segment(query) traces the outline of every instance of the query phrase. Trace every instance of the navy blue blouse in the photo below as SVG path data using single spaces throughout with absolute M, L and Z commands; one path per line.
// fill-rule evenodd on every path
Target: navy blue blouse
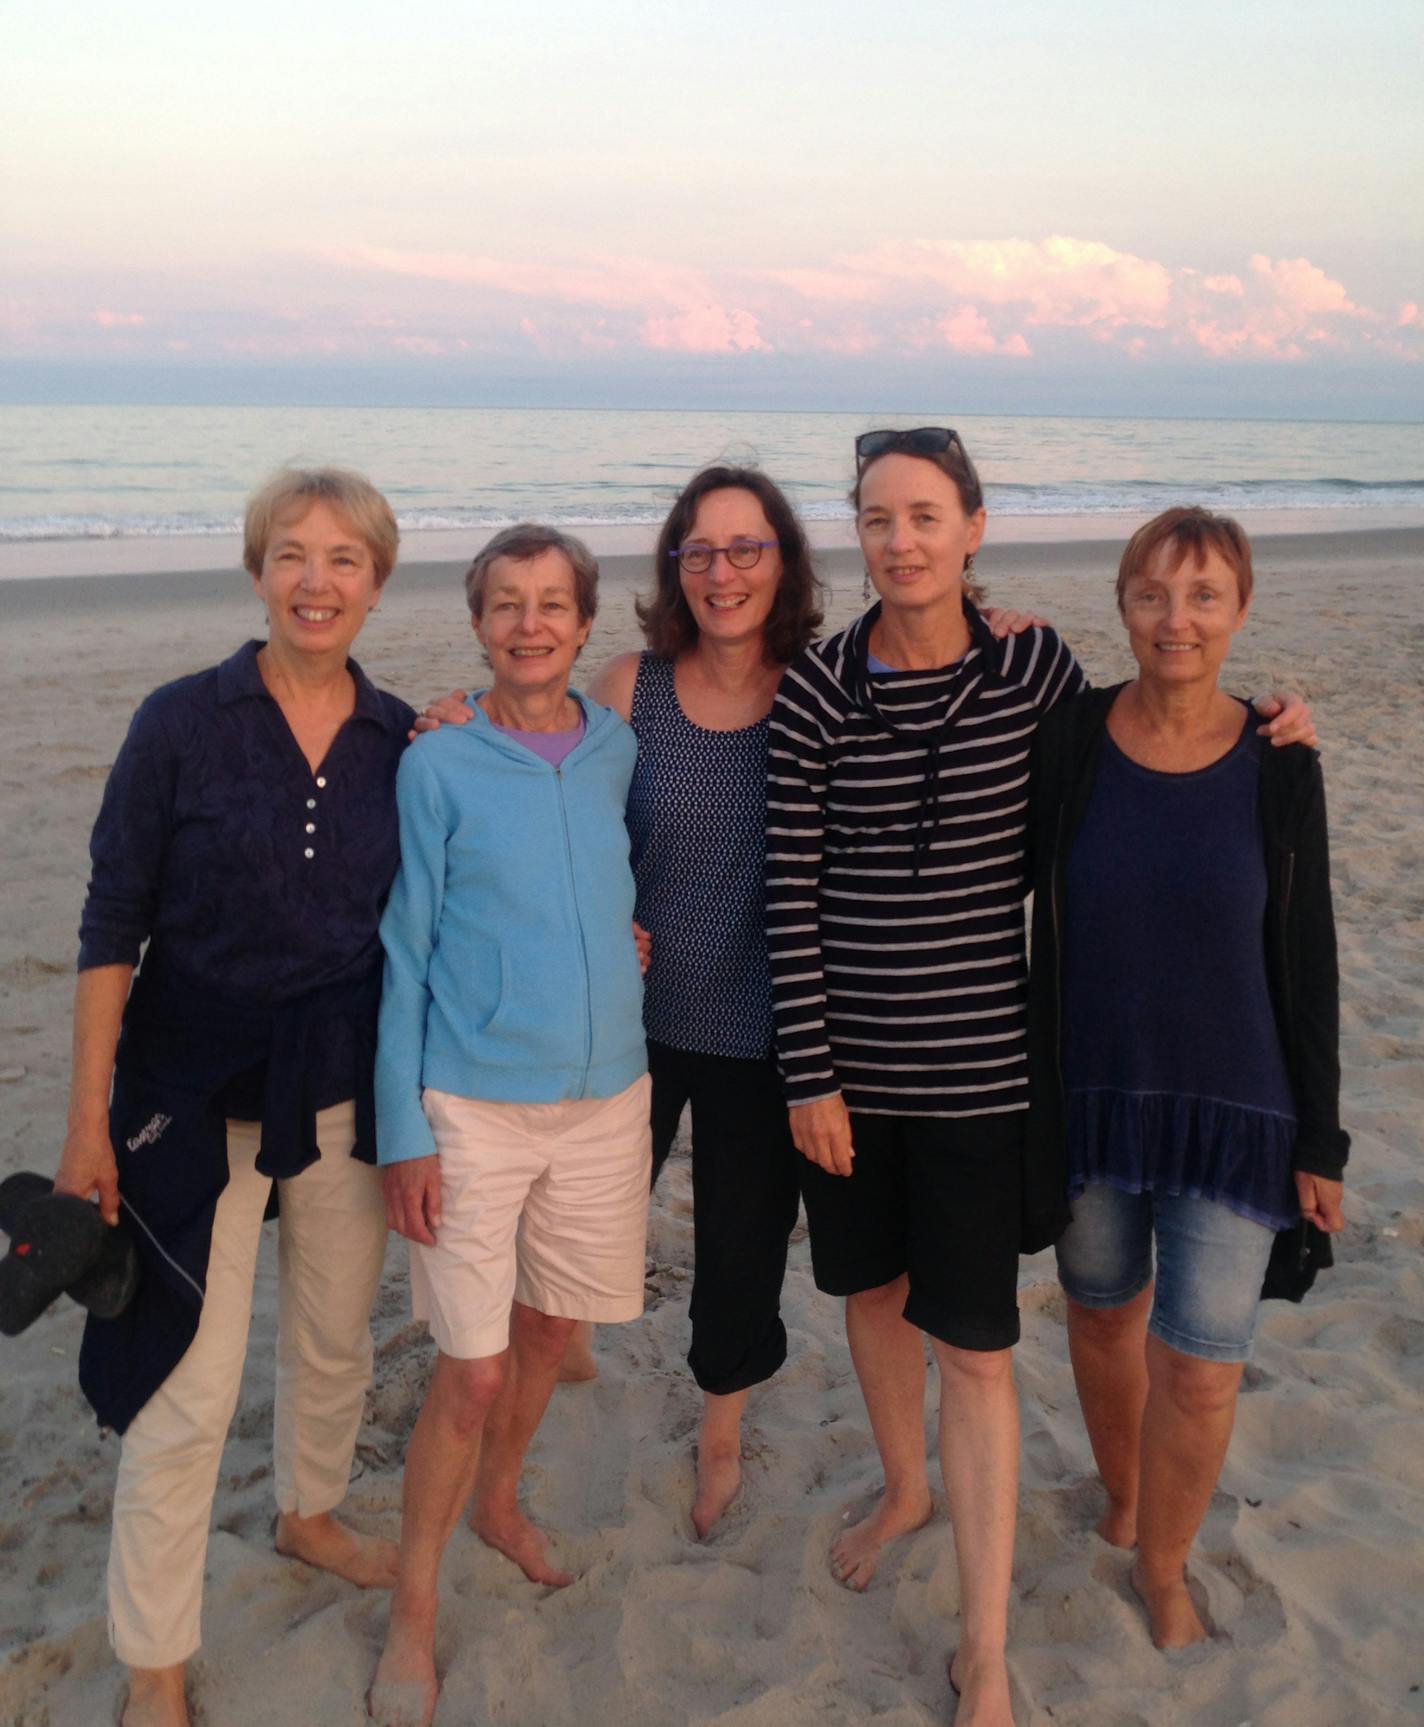
M 1095 1180 L 1125 1189 L 1204 1196 L 1273 1229 L 1299 1217 L 1291 1169 L 1296 1123 L 1290 1082 L 1269 992 L 1265 960 L 1266 869 L 1259 808 L 1260 740 L 1248 709 L 1239 740 L 1226 756 L 1196 773 L 1162 773 L 1133 762 L 1105 735 L 1097 778 L 1068 862 L 1064 1016 L 1070 1193 Z
M 379 919 L 399 859 L 393 781 L 414 715 L 405 702 L 373 686 L 353 661 L 356 706 L 314 775 L 259 672 L 255 640 L 220 665 L 162 687 L 140 705 L 113 768 L 91 840 L 92 872 L 80 927 L 79 969 L 138 961 L 144 941 L 151 943 L 148 963 L 244 1006 L 273 1008 L 325 986 L 352 982 L 379 964 Z M 359 1078 L 349 1024 L 339 1019 L 327 1024 L 309 1052 L 309 1081 L 318 1109 L 356 1095 Z M 260 1115 L 260 1076 L 254 1076 L 252 1109 L 230 1105 L 230 1113 Z
M 702 728 L 687 719 L 676 696 L 674 661 L 641 654 L 630 712 L 639 750 L 626 808 L 637 894 L 636 920 L 653 935 L 652 959 L 645 982 L 644 1021 L 649 1038 L 680 1050 L 741 1059 L 765 1059 L 772 1048 L 771 986 L 765 929 L 763 874 L 766 768 L 770 718 L 730 732 Z

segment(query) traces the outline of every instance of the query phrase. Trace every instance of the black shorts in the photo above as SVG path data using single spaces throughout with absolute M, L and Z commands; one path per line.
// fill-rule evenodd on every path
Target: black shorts
M 990 1351 L 1010 1347 L 1020 1338 L 1017 1285 L 1021 1222 L 1021 1144 L 1026 1111 L 956 1118 L 851 1114 L 854 1165 L 850 1177 L 836 1176 L 803 1159 L 802 1190 L 808 1220 L 815 1283 L 825 1293 L 844 1296 L 878 1288 L 908 1273 L 909 1293 L 903 1317 L 942 1342 L 969 1350 Z

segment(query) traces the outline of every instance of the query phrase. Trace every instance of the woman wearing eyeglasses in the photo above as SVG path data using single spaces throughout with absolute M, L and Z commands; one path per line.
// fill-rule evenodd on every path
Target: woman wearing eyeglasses
M 961 1639 L 950 1668 L 962 1727 L 1012 1727 L 1005 1645 L 1015 1521 L 1019 1433 L 1011 1350 L 1019 1335 L 1016 1289 L 1019 1253 L 1048 1246 L 1067 1221 L 1063 1167 L 1051 1156 L 1025 1162 L 1022 1129 L 1027 1102 L 1023 917 L 1028 761 L 1038 717 L 1085 684 L 1072 652 L 1046 625 L 996 640 L 980 614 L 971 570 L 986 527 L 981 483 L 956 433 L 934 427 L 865 433 L 858 441 L 854 501 L 859 541 L 878 601 L 846 630 L 806 650 L 789 666 L 770 716 L 766 899 L 777 1047 L 802 1174 L 817 1287 L 846 1298 L 847 1336 L 886 1476 L 882 1499 L 832 1545 L 832 1574 L 855 1590 L 871 1581 L 883 1543 L 922 1525 L 931 1513 L 923 1435 L 926 1332 L 940 1373 L 939 1448 L 959 1567 Z
M 787 1355 L 780 1303 L 788 1239 L 798 1211 L 798 1164 L 772 1050 L 772 1014 L 762 888 L 768 716 L 782 672 L 820 626 L 820 592 L 804 532 L 783 492 L 755 468 L 712 466 L 695 475 L 675 501 L 657 540 L 652 598 L 638 607 L 648 648 L 613 660 L 593 682 L 590 693 L 631 724 L 639 746 L 627 810 L 637 894 L 636 920 L 653 938 L 643 1006 L 650 1066 L 654 1180 L 667 1158 L 685 1106 L 691 1105 L 695 1256 L 689 1364 L 704 1395 L 692 1520 L 699 1537 L 708 1535 L 739 1490 L 742 1418 L 751 1388 L 775 1375 Z M 463 702 L 451 696 L 429 708 L 423 722 L 464 723 Z M 564 1367 L 568 1378 L 591 1374 L 586 1327 Z
M 592 693 L 630 722 L 639 744 L 628 809 L 639 923 L 653 938 L 644 1005 L 652 1081 L 654 1177 L 665 1162 L 685 1106 L 691 1105 L 695 1257 L 689 1364 L 704 1395 L 692 1521 L 704 1538 L 732 1501 L 740 1484 L 741 1423 L 751 1387 L 772 1377 L 787 1357 L 780 1303 L 788 1240 L 798 1212 L 797 1165 L 772 1046 L 772 1013 L 761 882 L 768 717 L 784 667 L 810 640 L 820 623 L 819 592 L 804 531 L 781 490 L 755 468 L 713 466 L 694 476 L 673 505 L 656 542 L 654 596 L 638 607 L 648 648 L 613 661 L 595 681 Z

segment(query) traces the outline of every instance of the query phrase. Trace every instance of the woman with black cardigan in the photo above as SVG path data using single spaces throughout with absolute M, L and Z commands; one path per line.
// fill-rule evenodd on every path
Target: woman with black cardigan
M 1338 1122 L 1338 982 L 1322 778 L 1313 750 L 1262 748 L 1249 709 L 1217 687 L 1221 664 L 1250 607 L 1251 550 L 1238 524 L 1200 509 L 1173 509 L 1140 528 L 1122 555 L 1116 598 L 1140 672 L 1136 680 L 1065 703 L 1040 724 L 1033 767 L 1034 911 L 1029 1027 L 1033 1096 L 1029 1139 L 1040 1161 L 1064 1154 L 1073 1221 L 1057 1244 L 1075 1380 L 1109 1504 L 1097 1530 L 1112 1545 L 1138 1549 L 1132 1577 L 1159 1647 L 1184 1647 L 1206 1635 L 1186 1588 L 1185 1563 L 1224 1459 L 1275 1232 L 1305 1221 L 1329 1233 L 1341 1228 L 1341 1179 L 1349 1143 Z

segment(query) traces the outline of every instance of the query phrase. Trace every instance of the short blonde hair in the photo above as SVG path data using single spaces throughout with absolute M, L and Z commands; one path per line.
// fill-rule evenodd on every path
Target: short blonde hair
M 383 585 L 397 562 L 399 532 L 393 511 L 386 499 L 362 474 L 335 466 L 310 469 L 284 468 L 272 475 L 249 500 L 245 514 L 243 559 L 245 567 L 254 578 L 259 578 L 276 523 L 317 502 L 325 502 L 346 517 L 371 554 L 377 587 Z

